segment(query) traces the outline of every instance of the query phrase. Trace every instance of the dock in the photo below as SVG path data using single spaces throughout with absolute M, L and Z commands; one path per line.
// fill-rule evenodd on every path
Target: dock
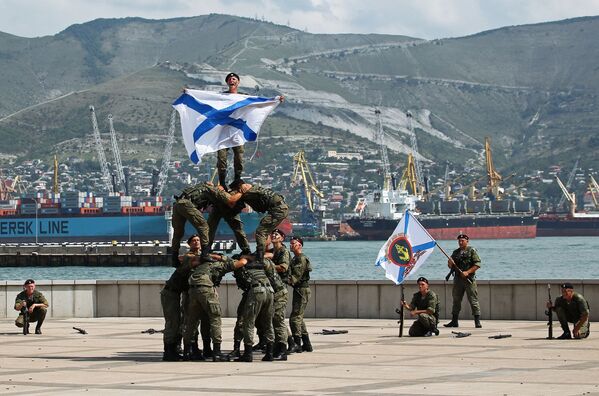
M 585 340 L 547 340 L 547 326 L 545 321 L 483 321 L 483 329 L 475 329 L 470 321 L 465 321 L 459 331 L 472 333 L 469 337 L 458 338 L 441 326 L 441 335 L 427 338 L 399 337 L 396 320 L 372 319 L 310 319 L 306 321 L 315 352 L 290 355 L 287 362 L 260 362 L 261 355 L 255 353 L 254 363 L 162 362 L 162 334 L 141 334 L 142 330 L 163 328 L 163 318 L 90 318 L 48 319 L 43 327 L 43 335 L 22 335 L 11 319 L 0 319 L 0 394 L 32 394 L 55 395 L 75 394 L 108 395 L 136 394 L 263 395 L 276 394 L 297 395 L 562 395 L 599 394 L 599 382 L 595 376 L 599 369 L 599 337 L 593 333 Z M 223 319 L 223 350 L 231 350 L 234 319 Z M 347 334 L 327 335 L 317 334 L 324 329 L 348 330 Z M 511 334 L 510 338 L 494 339 L 488 338 L 500 334 Z M 73 326 L 85 329 L 89 334 L 84 335 L 73 330 Z M 561 334 L 559 325 L 555 324 L 554 335 Z M 405 335 L 411 322 L 406 320 Z

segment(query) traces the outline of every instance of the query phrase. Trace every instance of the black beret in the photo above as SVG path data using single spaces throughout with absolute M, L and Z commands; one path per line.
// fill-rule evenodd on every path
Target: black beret
M 427 278 L 423 277 L 419 277 L 417 280 L 417 283 L 421 282 L 425 282 L 425 283 L 429 284 L 429 282 Z
M 302 246 L 304 245 L 303 240 L 302 238 L 297 236 L 292 236 L 294 237 L 291 237 L 290 241 L 292 241 L 297 240 L 301 245 Z
M 241 179 L 235 179 L 234 181 L 229 184 L 229 189 L 234 190 L 238 190 L 239 187 L 242 187 L 240 186 L 246 183 Z
M 35 284 L 35 281 L 32 279 L 27 279 L 24 283 L 24 285 Z
M 283 231 L 278 228 L 274 229 L 271 233 L 271 234 L 276 232 L 277 233 L 284 239 L 285 239 L 286 235 Z
M 560 285 L 560 287 L 564 289 L 572 289 L 574 288 L 572 284 L 568 282 L 566 282 Z
M 238 81 L 240 81 L 240 77 L 235 73 L 234 72 L 230 72 L 225 78 L 225 82 L 228 83 L 229 78 L 233 76 L 237 78 Z
M 457 237 L 457 239 L 464 239 L 469 240 L 469 237 L 465 234 L 459 234 Z

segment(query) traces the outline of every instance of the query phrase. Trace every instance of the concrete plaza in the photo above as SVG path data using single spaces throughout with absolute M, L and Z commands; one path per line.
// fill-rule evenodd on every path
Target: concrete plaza
M 43 326 L 43 335 L 23 335 L 10 319 L 0 319 L 0 394 L 62 395 L 67 394 L 206 394 L 265 395 L 270 394 L 303 395 L 387 394 L 424 395 L 599 395 L 599 337 L 594 333 L 586 340 L 546 340 L 547 332 L 546 323 L 538 321 L 483 321 L 483 329 L 474 329 L 472 321 L 462 321 L 459 331 L 472 333 L 470 337 L 454 338 L 449 330 L 442 327 L 440 336 L 427 338 L 398 338 L 397 322 L 392 320 L 358 319 L 309 319 L 307 322 L 315 352 L 290 355 L 288 362 L 260 362 L 261 355 L 255 354 L 255 363 L 161 362 L 162 334 L 141 334 L 142 329 L 163 329 L 163 318 L 77 318 L 71 319 L 49 319 Z M 234 320 L 226 317 L 223 322 L 224 349 L 230 349 Z M 324 329 L 348 330 L 347 334 L 329 335 L 313 334 Z M 495 339 L 487 338 L 499 334 L 512 334 L 511 338 Z M 73 325 L 85 329 L 89 334 L 83 335 L 72 329 Z M 557 336 L 562 333 L 556 321 L 553 333 Z M 411 322 L 406 320 L 405 335 Z

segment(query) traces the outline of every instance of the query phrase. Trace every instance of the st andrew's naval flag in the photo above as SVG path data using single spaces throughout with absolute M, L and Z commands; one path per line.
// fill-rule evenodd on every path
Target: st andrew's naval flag
M 191 161 L 197 164 L 205 154 L 218 151 L 220 149 L 234 147 L 242 145 L 249 141 L 255 141 L 262 125 L 267 116 L 275 109 L 280 102 L 278 97 L 272 98 L 267 98 L 237 94 L 220 93 L 198 90 L 186 90 L 172 105 L 179 112 L 184 143 Z
M 394 282 L 398 285 L 402 283 L 408 278 L 410 274 L 415 273 L 433 251 L 436 245 L 435 241 L 426 230 L 407 209 L 404 215 L 395 229 L 392 235 L 380 250 L 376 262 L 376 266 L 380 266 L 386 270 L 386 277 Z

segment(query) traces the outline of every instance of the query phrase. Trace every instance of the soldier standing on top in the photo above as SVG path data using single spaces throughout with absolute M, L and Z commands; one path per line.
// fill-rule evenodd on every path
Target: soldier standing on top
M 173 236 L 171 245 L 173 266 L 176 267 L 180 264 L 179 257 L 180 242 L 184 234 L 186 221 L 190 221 L 197 231 L 201 244 L 201 260 L 210 262 L 213 261 L 210 257 L 211 247 L 209 243 L 209 226 L 201 211 L 211 204 L 221 202 L 226 205 L 227 201 L 226 194 L 205 181 L 194 186 L 186 187 L 179 196 L 175 196 L 176 201 L 173 205 L 172 214 L 172 218 Z
M 290 269 L 289 284 L 293 287 L 292 310 L 289 320 L 292 334 L 295 344 L 295 349 L 291 352 L 300 353 L 303 351 L 310 352 L 313 350 L 304 320 L 304 312 L 310 298 L 311 293 L 309 285 L 311 266 L 310 262 L 307 256 L 302 253 L 303 245 L 303 240 L 299 237 L 292 237 L 290 243 L 291 250 L 294 254 L 290 264 Z
M 230 186 L 231 190 L 234 190 L 230 196 L 228 202 L 230 207 L 235 207 L 238 202 L 248 203 L 256 212 L 267 213 L 261 220 L 255 232 L 256 248 L 256 261 L 261 262 L 263 261 L 267 236 L 288 216 L 288 208 L 283 196 L 269 189 L 258 186 L 253 186 L 244 182 L 243 180 L 237 178 Z
M 459 327 L 458 319 L 461 308 L 461 303 L 465 292 L 466 293 L 471 309 L 473 315 L 476 328 L 481 328 L 480 317 L 480 307 L 478 299 L 477 286 L 475 278 L 475 272 L 481 267 L 481 260 L 476 250 L 472 247 L 468 246 L 469 238 L 466 234 L 461 234 L 457 237 L 459 248 L 453 251 L 451 257 L 448 261 L 448 267 L 454 269 L 453 262 L 460 271 L 454 271 L 454 279 L 452 293 L 453 300 L 452 313 L 452 320 L 448 323 L 444 324 L 445 327 Z

